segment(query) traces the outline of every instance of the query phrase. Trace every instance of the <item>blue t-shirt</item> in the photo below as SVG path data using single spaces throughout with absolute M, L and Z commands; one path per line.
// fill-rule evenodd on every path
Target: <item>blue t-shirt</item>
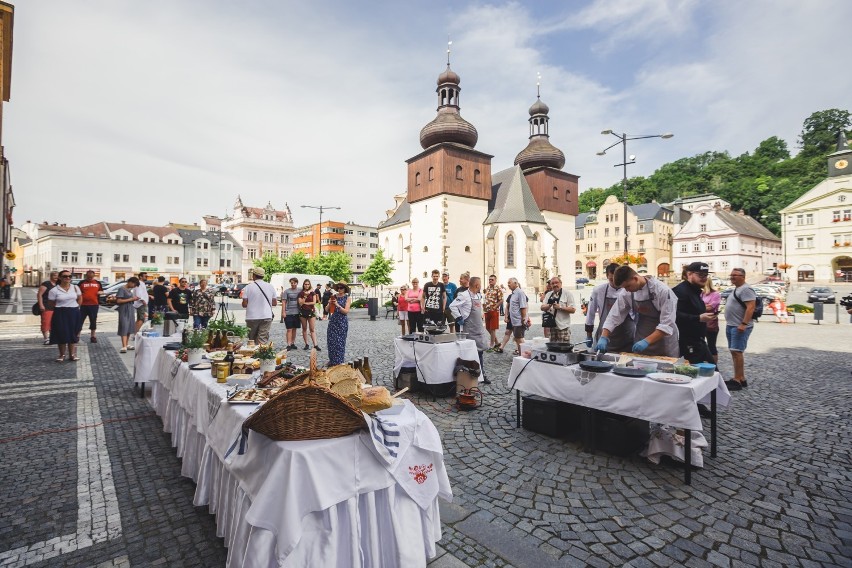
M 457 288 L 458 288 L 456 284 L 451 282 L 445 283 L 445 289 L 447 301 L 447 308 L 452 302 L 456 294 Z

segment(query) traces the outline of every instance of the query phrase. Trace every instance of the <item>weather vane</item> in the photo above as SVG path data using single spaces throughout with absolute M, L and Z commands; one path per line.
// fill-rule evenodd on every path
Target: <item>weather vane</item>
M 540 91 L 541 77 L 541 73 L 539 72 L 537 72 L 537 84 L 536 82 L 537 88 L 537 98 L 540 98 Z
M 447 64 L 449 67 L 450 63 L 450 57 L 452 41 L 449 39 L 449 35 L 448 33 L 447 52 Z

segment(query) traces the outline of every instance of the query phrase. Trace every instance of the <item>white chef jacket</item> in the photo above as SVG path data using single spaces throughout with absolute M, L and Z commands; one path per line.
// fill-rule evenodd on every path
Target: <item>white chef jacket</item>
M 457 295 L 451 303 L 449 307 L 452 314 L 455 318 L 461 317 L 464 322 L 469 318 L 472 307 L 472 301 L 469 289 L 465 290 Z
M 619 291 L 617 299 L 605 322 L 603 327 L 611 332 L 629 316 L 634 302 L 651 300 L 653 305 L 660 313 L 660 320 L 656 328 L 668 335 L 674 334 L 676 327 L 676 318 L 677 298 L 668 286 L 657 279 L 646 277 L 646 285 L 633 294 L 622 288 Z

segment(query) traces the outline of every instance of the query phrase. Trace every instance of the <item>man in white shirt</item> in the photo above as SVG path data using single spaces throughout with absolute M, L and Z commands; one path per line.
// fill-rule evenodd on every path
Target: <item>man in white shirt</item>
M 134 301 L 133 306 L 136 310 L 136 332 L 138 333 L 140 329 L 148 317 L 149 292 L 145 283 L 147 281 L 141 277 L 147 278 L 146 273 L 140 273 L 140 285 L 134 288 L 134 292 L 138 299 Z M 134 347 L 130 345 L 129 349 L 133 349 Z
M 597 349 L 601 351 L 607 351 L 610 335 L 631 313 L 635 314 L 635 323 L 632 352 L 658 356 L 679 357 L 678 334 L 676 322 L 677 298 L 668 286 L 658 280 L 640 275 L 627 264 L 616 269 L 612 284 L 621 289 L 616 302 L 604 323 Z
M 616 263 L 610 263 L 605 270 L 607 281 L 594 287 L 589 300 L 585 324 L 586 340 L 587 347 L 592 347 L 600 338 L 604 323 L 616 302 L 620 290 L 613 285 L 613 277 L 616 270 L 620 266 Z M 610 333 L 608 348 L 615 352 L 629 351 L 633 343 L 633 314 L 631 313 L 622 324 Z M 595 316 L 599 316 L 597 330 L 595 326 Z
M 242 295 L 242 305 L 246 310 L 246 324 L 249 329 L 248 339 L 267 344 L 272 321 L 274 317 L 274 308 L 277 304 L 276 292 L 273 286 L 264 280 L 265 270 L 260 267 L 255 267 L 250 270 L 254 281 L 243 288 Z
M 549 339 L 554 342 L 571 342 L 570 326 L 571 322 L 571 314 L 576 312 L 573 296 L 569 291 L 563 289 L 561 279 L 554 276 L 550 281 L 551 289 L 545 296 L 541 308 L 542 312 L 546 314 L 543 318 L 543 323 L 552 323 Z

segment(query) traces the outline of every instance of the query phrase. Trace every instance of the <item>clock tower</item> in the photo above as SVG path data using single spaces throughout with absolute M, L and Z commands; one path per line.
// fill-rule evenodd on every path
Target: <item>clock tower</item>
M 837 150 L 828 156 L 829 177 L 835 177 L 839 176 L 852 175 L 852 149 L 849 148 L 845 134 L 842 130 L 838 135 Z

